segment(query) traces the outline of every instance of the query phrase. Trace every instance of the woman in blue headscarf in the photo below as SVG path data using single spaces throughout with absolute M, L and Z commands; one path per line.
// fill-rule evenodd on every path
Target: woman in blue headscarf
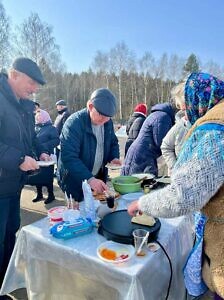
M 197 215 L 196 239 L 197 241 L 191 256 L 189 259 L 184 271 L 186 285 L 190 294 L 196 296 L 205 292 L 208 286 L 211 290 L 217 292 L 216 299 L 220 299 L 224 298 L 224 192 L 224 82 L 209 74 L 201 73 L 192 73 L 188 78 L 184 87 L 183 93 L 185 98 L 186 110 L 188 118 L 192 126 L 189 132 L 185 143 L 172 172 L 171 179 L 171 184 L 164 188 L 141 197 L 138 201 L 133 202 L 128 208 L 129 214 L 134 215 L 137 210 L 156 217 L 170 218 L 193 213 L 200 210 L 202 213 Z M 203 264 L 203 268 L 198 268 L 198 261 Z M 201 255 L 202 247 L 205 254 L 203 260 Z M 199 280 L 202 275 L 203 280 Z

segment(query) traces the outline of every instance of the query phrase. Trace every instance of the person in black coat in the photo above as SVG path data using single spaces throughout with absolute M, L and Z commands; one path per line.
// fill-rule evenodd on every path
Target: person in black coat
M 58 114 L 54 122 L 54 126 L 57 128 L 59 136 L 60 136 L 63 126 L 65 122 L 70 115 L 70 112 L 68 111 L 67 104 L 65 100 L 62 99 L 56 102 L 56 107 Z M 58 162 L 60 151 L 60 147 L 56 147 L 55 150 L 56 156 Z M 56 173 L 55 175 L 57 176 Z
M 169 130 L 174 124 L 174 111 L 170 103 L 160 103 L 155 105 L 151 108 L 151 112 L 144 122 L 142 126 L 138 136 L 132 144 L 129 149 L 125 158 L 124 164 L 121 172 L 123 176 L 124 175 L 131 175 L 135 173 L 151 173 L 158 177 L 158 169 L 157 160 L 161 155 L 161 149 L 160 149 L 162 141 L 166 134 Z
M 58 115 L 55 120 L 54 125 L 57 128 L 59 135 L 60 136 L 63 126 L 65 122 L 70 115 L 70 112 L 68 110 L 67 105 L 65 100 L 60 100 L 56 102 L 56 110 L 57 108 Z
M 16 233 L 20 226 L 20 199 L 21 191 L 26 181 L 26 175 L 28 171 L 32 171 L 38 169 L 39 167 L 36 161 L 33 157 L 33 149 L 35 148 L 38 155 L 38 159 L 42 160 L 46 160 L 50 159 L 49 155 L 43 152 L 35 137 L 34 124 L 34 111 L 35 107 L 33 101 L 27 99 L 33 94 L 37 92 L 40 83 L 42 86 L 45 82 L 42 74 L 36 63 L 27 58 L 17 58 L 14 62 L 8 74 L 0 73 L 0 169 L 0 286 L 1 284 L 15 243 Z
M 54 149 L 60 142 L 58 133 L 56 128 L 52 124 L 51 118 L 47 111 L 40 109 L 36 112 L 35 119 L 36 124 L 35 129 L 37 138 L 39 142 L 46 151 L 50 154 L 54 154 Z M 46 167 L 41 167 L 39 173 L 33 176 L 29 176 L 27 184 L 31 185 L 35 185 L 37 189 L 37 196 L 33 200 L 33 202 L 37 202 L 43 199 L 42 187 L 46 185 L 48 192 L 48 198 L 43 202 L 46 204 L 51 203 L 55 198 L 53 190 L 53 184 L 54 164 Z
M 126 132 L 128 136 L 128 137 L 127 141 L 125 145 L 125 157 L 129 148 L 134 141 L 137 137 L 144 122 L 146 118 L 147 110 L 147 105 L 143 103 L 140 103 L 135 107 L 134 112 L 128 121 L 126 128 Z

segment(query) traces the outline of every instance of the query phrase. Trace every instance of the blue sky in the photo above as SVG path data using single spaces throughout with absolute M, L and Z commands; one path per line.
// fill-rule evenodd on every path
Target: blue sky
M 223 23 L 224 1 L 220 0 L 126 0 L 16 0 L 2 0 L 3 5 L 13 24 L 19 24 L 33 12 L 37 13 L 42 21 L 47 23 L 53 27 L 53 35 L 60 48 L 62 59 L 66 64 L 68 71 L 75 72 L 86 71 L 92 62 L 97 50 L 107 52 L 119 42 L 124 41 L 128 47 L 139 59 L 147 51 L 151 52 L 155 58 L 159 58 L 165 51 L 168 55 L 175 54 L 185 58 L 194 52 L 204 62 L 212 60 L 224 67 L 224 27 Z

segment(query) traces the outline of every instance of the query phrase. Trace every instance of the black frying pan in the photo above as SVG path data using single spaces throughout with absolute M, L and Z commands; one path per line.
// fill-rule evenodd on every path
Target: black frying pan
M 137 229 L 141 228 L 146 230 L 150 232 L 149 238 L 148 241 L 152 241 L 156 239 L 161 225 L 160 221 L 156 217 L 156 223 L 152 226 L 148 226 L 136 224 L 131 222 L 132 217 L 127 213 L 127 210 L 119 210 L 121 211 L 116 211 L 108 214 L 101 220 L 99 225 L 98 232 L 99 233 L 105 237 L 106 239 L 125 244 L 134 244 L 134 239 L 132 233 L 135 229 Z

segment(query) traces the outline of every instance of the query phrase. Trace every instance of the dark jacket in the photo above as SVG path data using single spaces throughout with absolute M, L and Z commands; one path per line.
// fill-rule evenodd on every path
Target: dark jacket
M 157 104 L 152 107 L 150 115 L 146 119 L 142 126 L 139 134 L 136 140 L 132 144 L 129 149 L 127 153 L 122 171 L 122 175 L 130 175 L 134 173 L 141 173 L 146 172 L 151 173 L 157 176 L 158 174 L 157 159 L 161 154 L 160 145 L 161 147 L 162 140 L 174 123 L 174 112 L 171 105 L 167 103 Z
M 70 114 L 67 108 L 64 108 L 64 109 L 58 112 L 58 115 L 55 120 L 54 125 L 57 128 L 59 135 L 60 136 L 63 126 L 65 122 L 70 115 Z
M 60 141 L 59 136 L 57 130 L 52 124 L 50 121 L 44 124 L 36 124 L 35 129 L 37 138 L 42 147 L 44 152 L 49 154 L 49 155 L 54 153 L 54 148 L 58 145 Z M 26 184 L 31 185 L 43 185 L 53 184 L 53 180 L 54 166 L 52 165 L 48 167 L 40 167 L 39 173 L 38 171 L 37 174 L 29 176 L 28 177 Z
M 44 124 L 36 124 L 35 128 L 36 134 L 36 136 L 39 142 L 42 146 L 45 152 L 49 154 L 53 154 L 54 152 L 54 148 L 58 145 L 60 141 L 59 136 L 57 129 L 53 126 L 51 122 L 48 122 Z
M 33 150 L 35 146 L 39 156 L 42 150 L 38 144 L 35 136 L 34 125 L 34 110 L 35 106 L 33 102 L 27 99 L 17 100 L 11 88 L 8 83 L 6 74 L 0 74 L 0 197 L 14 194 L 20 191 L 25 181 L 25 176 L 26 172 L 20 171 L 19 166 L 24 160 L 25 155 L 33 156 Z
M 82 201 L 83 194 L 82 193 L 82 181 L 86 179 L 88 180 L 93 176 L 91 172 L 94 164 L 96 147 L 96 138 L 92 131 L 91 121 L 88 110 L 86 108 L 71 115 L 67 120 L 62 130 L 61 137 L 61 154 L 59 160 L 58 166 L 60 177 L 59 183 L 63 190 L 66 190 L 68 195 L 71 194 L 78 201 Z M 104 181 L 106 174 L 105 165 L 115 158 L 119 158 L 119 147 L 117 138 L 114 133 L 113 122 L 110 120 L 104 124 L 104 155 L 103 159 L 102 172 L 104 175 Z
M 146 118 L 147 117 L 143 114 L 135 111 L 128 121 L 126 128 L 126 132 L 128 136 L 127 141 L 125 147 L 125 156 L 130 146 L 137 137 L 144 122 Z

